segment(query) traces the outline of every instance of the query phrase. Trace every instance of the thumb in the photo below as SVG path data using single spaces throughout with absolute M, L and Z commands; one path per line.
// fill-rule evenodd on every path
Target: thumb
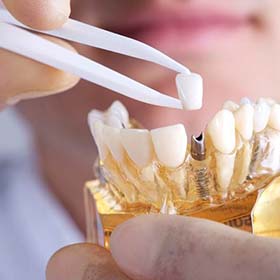
M 46 274 L 46 279 L 49 280 L 129 280 L 129 278 L 120 272 L 116 264 L 112 258 L 109 252 L 103 248 L 93 244 L 83 243 L 85 244 L 77 244 L 69 246 L 63 248 L 53 255 L 48 264 Z
M 114 258 L 121 269 L 132 278 L 136 280 L 151 279 L 172 280 L 225 279 L 229 280 L 238 279 L 254 280 L 259 279 L 279 279 L 280 267 L 276 263 L 280 255 L 280 245 L 278 240 L 267 239 L 254 236 L 250 234 L 216 223 L 209 221 L 179 216 L 155 215 L 137 217 L 128 221 L 118 227 L 113 233 L 111 237 L 111 250 Z

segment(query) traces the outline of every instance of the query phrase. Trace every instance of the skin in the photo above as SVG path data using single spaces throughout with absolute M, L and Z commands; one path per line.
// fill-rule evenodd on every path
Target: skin
M 58 198 L 72 216 L 80 228 L 84 228 L 84 217 L 82 193 L 82 187 L 85 181 L 92 178 L 91 166 L 96 155 L 86 124 L 86 115 L 91 108 L 105 109 L 116 97 L 126 105 L 133 116 L 149 128 L 181 122 L 185 123 L 189 134 L 201 131 L 209 119 L 227 98 L 237 101 L 244 96 L 254 97 L 267 96 L 277 98 L 280 90 L 278 73 L 280 69 L 279 53 L 280 45 L 280 32 L 279 23 L 280 3 L 276 0 L 238 0 L 229 2 L 224 0 L 208 1 L 118 0 L 117 5 L 115 0 L 72 1 L 72 17 L 113 30 L 129 15 L 138 12 L 170 10 L 197 5 L 217 7 L 226 7 L 233 11 L 249 10 L 252 17 L 250 24 L 240 32 L 234 35 L 227 41 L 200 52 L 190 49 L 185 52 L 185 45 L 168 43 L 157 46 L 204 77 L 205 97 L 205 106 L 202 112 L 196 113 L 179 112 L 175 110 L 158 108 L 123 98 L 94 85 L 81 81 L 77 86 L 63 94 L 21 102 L 17 107 L 33 128 L 41 162 L 42 173 L 51 190 Z M 133 279 L 211 279 L 232 279 L 238 273 L 237 279 L 279 279 L 274 260 L 280 256 L 278 241 L 258 238 L 210 222 L 179 217 L 153 217 L 138 218 L 120 227 L 112 237 L 112 254 L 120 268 Z M 78 78 L 0 49 L 0 59 L 3 63 L 0 70 L 0 106 L 4 107 L 6 102 L 12 98 L 24 94 L 44 96 L 70 88 L 78 82 Z M 78 52 L 160 90 L 175 95 L 174 76 L 169 72 L 161 69 L 156 66 L 81 46 L 74 46 Z M 34 1 L 4 0 L 6 7 L 21 21 L 34 28 L 49 29 L 60 26 L 69 16 L 69 1 Z M 115 264 L 111 264 L 111 256 L 100 249 L 85 244 L 80 246 L 79 254 L 81 261 L 69 266 L 69 273 L 74 269 L 86 270 L 89 264 L 96 264 L 95 257 L 104 258 L 109 264 L 100 268 L 106 271 L 112 266 L 112 277 L 103 279 L 115 279 Z M 72 263 L 71 255 L 76 248 L 67 247 L 56 254 L 49 263 L 47 274 L 48 279 L 71 279 L 62 268 L 63 259 Z M 153 257 L 149 266 L 144 266 L 142 262 L 152 243 Z M 155 233 L 154 225 L 162 229 L 159 238 L 146 235 Z M 135 254 L 134 259 L 125 251 L 124 247 L 130 248 Z M 244 242 L 249 245 L 246 251 L 248 258 L 244 258 Z M 56 40 L 58 44 L 71 48 L 69 44 Z M 19 72 L 25 75 L 16 79 L 12 78 Z M 134 229 L 143 228 L 142 236 Z M 121 244 L 125 239 L 130 246 Z M 84 279 L 81 273 L 76 279 Z M 128 279 L 118 274 L 119 279 Z M 211 277 L 207 274 L 211 266 Z M 90 279 L 101 279 L 90 275 Z M 89 252 L 90 258 L 83 257 Z M 127 238 L 121 238 L 125 232 Z M 124 232 L 121 227 L 128 227 Z

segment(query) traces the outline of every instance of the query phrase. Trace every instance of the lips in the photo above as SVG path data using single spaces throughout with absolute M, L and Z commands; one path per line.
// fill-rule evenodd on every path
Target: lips
M 121 34 L 144 42 L 165 51 L 173 51 L 174 49 L 195 52 L 209 49 L 213 46 L 217 46 L 223 41 L 228 39 L 230 35 L 243 28 L 251 24 L 252 20 L 250 14 L 242 13 L 236 14 L 227 12 L 197 9 L 189 9 L 185 11 L 148 11 L 139 15 L 135 15 L 126 19 L 126 22 L 114 27 L 114 31 Z

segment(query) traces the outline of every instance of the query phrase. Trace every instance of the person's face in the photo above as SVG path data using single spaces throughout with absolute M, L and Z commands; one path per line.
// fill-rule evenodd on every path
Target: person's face
M 22 103 L 20 107 L 37 128 L 43 127 L 47 138 L 52 132 L 58 139 L 63 138 L 73 139 L 77 143 L 90 143 L 86 122 L 86 117 L 89 110 L 93 108 L 105 108 L 115 99 L 119 99 L 125 103 L 133 116 L 148 127 L 152 127 L 179 122 L 186 123 L 187 131 L 202 130 L 210 117 L 221 107 L 222 103 L 229 99 L 236 101 L 245 96 L 255 99 L 261 96 L 269 96 L 277 99 L 280 91 L 279 78 L 280 74 L 280 1 L 276 0 L 160 0 L 92 0 L 85 1 L 75 0 L 72 6 L 72 17 L 140 40 L 158 48 L 187 66 L 194 72 L 201 74 L 204 79 L 204 106 L 202 111 L 194 113 L 182 112 L 147 105 L 121 97 L 106 90 L 83 81 L 69 92 L 64 94 Z M 81 53 L 137 80 L 147 85 L 172 95 L 176 95 L 174 78 L 175 74 L 152 64 L 94 49 L 76 46 Z

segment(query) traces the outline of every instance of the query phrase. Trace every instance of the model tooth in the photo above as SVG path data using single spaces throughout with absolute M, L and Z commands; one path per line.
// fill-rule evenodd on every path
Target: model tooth
M 229 100 L 225 102 L 223 106 L 223 109 L 226 109 L 232 112 L 234 112 L 238 110 L 240 106 L 236 103 L 230 100 Z
M 152 153 L 153 153 L 151 137 L 150 132 L 147 130 L 135 129 L 121 129 L 121 141 L 123 146 L 127 152 L 132 161 L 137 165 L 142 168 L 146 166 L 151 162 L 152 158 Z
M 279 130 L 280 130 L 280 105 L 278 104 L 274 104 L 271 109 L 271 111 L 269 121 L 269 126 L 274 129 Z
M 217 181 L 221 189 L 222 195 L 224 197 L 226 197 L 231 180 L 233 175 L 234 169 L 234 165 L 235 161 L 236 153 L 230 154 L 223 154 L 218 152 L 215 156 L 216 156 L 216 167 Z
M 253 134 L 254 114 L 254 107 L 250 104 L 247 103 L 243 105 L 234 113 L 235 118 L 235 122 L 236 128 L 241 135 L 245 140 L 250 140 Z
M 114 114 L 108 114 L 106 118 L 106 124 L 109 126 L 116 128 L 123 128 L 123 123 L 119 116 L 118 116 Z
M 235 147 L 236 138 L 235 133 L 235 121 L 233 113 L 228 110 L 224 109 L 222 109 L 222 110 L 218 112 L 210 122 L 208 125 L 208 132 L 214 145 L 216 149 L 222 153 L 232 153 Z
M 96 121 L 90 125 L 91 131 L 98 149 L 99 156 L 101 160 L 104 160 L 106 157 L 108 153 L 108 149 L 105 143 L 103 135 L 104 125 L 102 121 L 98 120 Z
M 202 107 L 203 95 L 203 81 L 201 76 L 197 74 L 193 73 L 189 74 L 183 74 L 181 73 L 176 76 L 176 83 L 179 97 L 182 103 L 184 109 L 189 110 L 196 110 L 201 108 Z
M 92 110 L 88 115 L 88 123 L 90 127 L 90 129 L 93 124 L 94 123 L 99 120 L 102 121 L 104 121 L 104 115 L 102 111 L 96 110 Z
M 270 106 L 272 106 L 277 103 L 276 102 L 274 99 L 270 98 L 264 98 L 262 97 L 258 99 L 258 103 L 262 103 L 262 102 L 266 103 Z
M 126 127 L 127 127 L 129 123 L 129 115 L 127 110 L 125 106 L 119 101 L 115 101 L 110 107 L 108 110 L 109 115 L 111 114 L 117 116 L 125 128 Z
M 151 134 L 156 154 L 159 160 L 162 164 L 172 168 L 176 168 L 184 162 L 186 153 L 187 145 L 187 137 L 184 125 L 178 124 L 179 125 L 170 126 L 151 130 Z
M 239 184 L 243 184 L 247 177 L 249 173 L 249 169 L 251 160 L 252 152 L 252 148 L 248 141 L 246 142 L 243 147 L 241 151 L 240 160 L 240 164 L 238 167 L 239 171 L 238 182 Z
M 243 105 L 248 104 L 252 105 L 252 101 L 248 98 L 247 97 L 243 97 L 240 101 L 240 105 Z
M 115 160 L 120 161 L 123 159 L 124 150 L 121 142 L 120 131 L 120 129 L 118 128 L 107 126 L 105 125 L 103 130 L 104 140 L 112 154 Z
M 254 120 L 254 131 L 257 133 L 265 129 L 268 123 L 270 115 L 270 111 L 271 111 L 270 107 L 267 102 L 261 101 L 257 103 L 255 107 Z

